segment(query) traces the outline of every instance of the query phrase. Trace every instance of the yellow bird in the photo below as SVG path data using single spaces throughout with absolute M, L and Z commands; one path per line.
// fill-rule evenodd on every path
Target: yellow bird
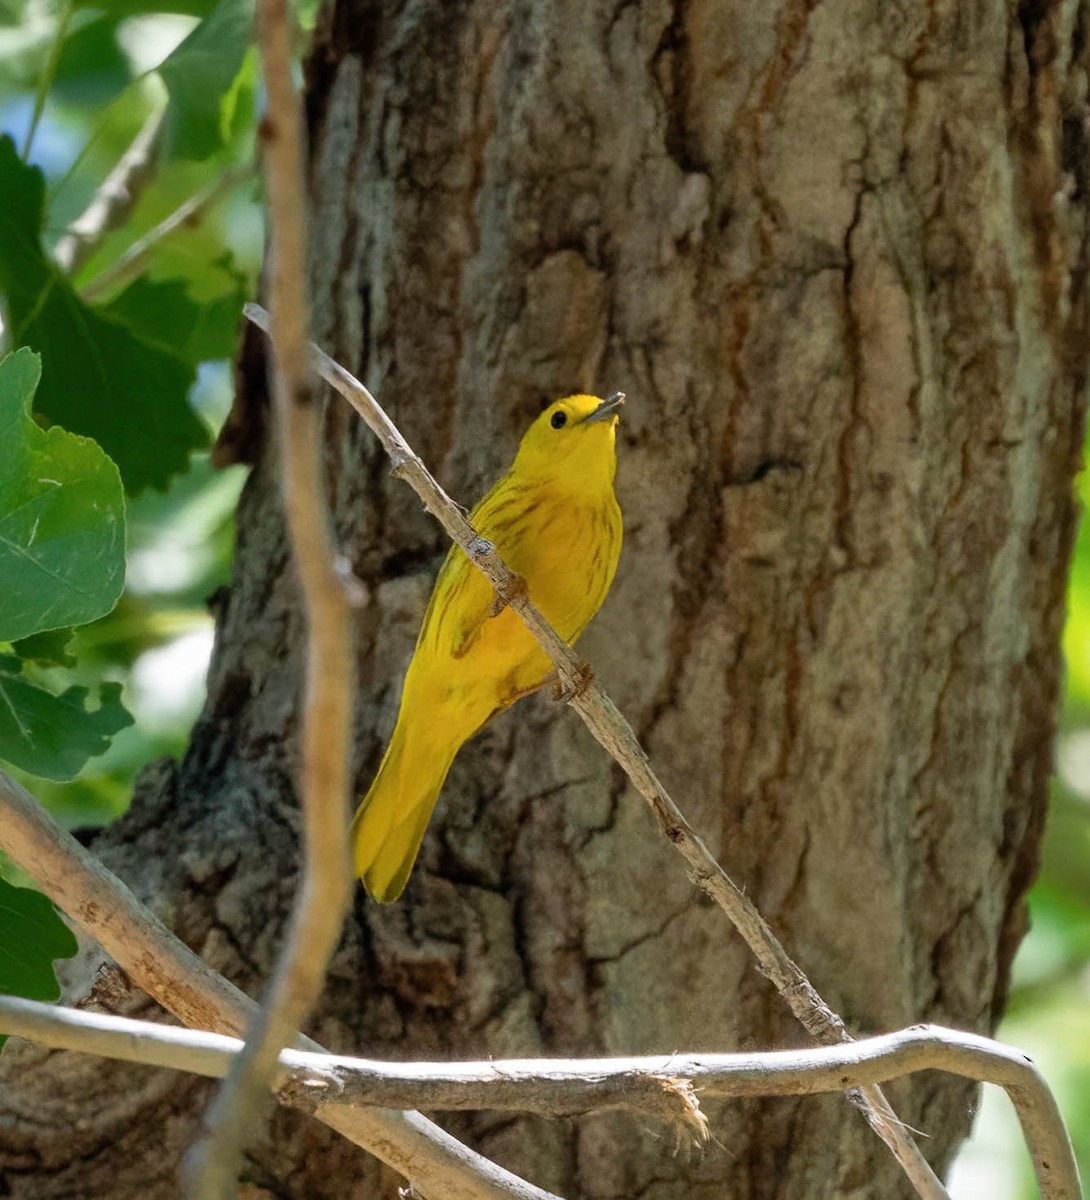
M 356 872 L 372 895 L 383 903 L 396 900 L 406 885 L 437 799 L 457 751 L 497 713 L 544 685 L 550 675 L 551 663 L 511 608 L 499 608 L 492 586 L 459 546 L 453 546 L 439 573 L 408 670 L 394 732 L 372 785 L 357 810 L 352 826 Z M 616 424 L 624 396 L 619 392 L 605 400 L 580 394 L 554 402 L 534 421 L 522 440 L 513 465 L 470 513 L 476 532 L 493 543 L 505 564 L 525 581 L 530 597 L 562 638 L 573 643 L 603 603 L 615 573 L 622 541 L 622 518 L 614 493 Z

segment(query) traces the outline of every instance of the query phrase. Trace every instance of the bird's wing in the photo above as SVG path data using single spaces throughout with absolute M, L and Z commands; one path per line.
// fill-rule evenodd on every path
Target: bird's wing
M 456 659 L 462 658 L 476 643 L 487 620 L 495 614 L 495 591 L 490 583 L 459 546 L 452 546 L 440 570 L 423 626 L 426 638 L 439 650 Z M 502 557 L 512 504 L 505 477 L 498 482 L 470 513 L 470 519 L 477 532 L 496 543 Z
M 451 549 L 439 573 L 431 604 L 435 611 L 428 614 L 428 626 L 434 618 L 437 647 L 456 660 L 463 657 L 477 640 L 490 613 L 494 592 L 487 580 L 471 562 L 463 550 L 456 546 Z

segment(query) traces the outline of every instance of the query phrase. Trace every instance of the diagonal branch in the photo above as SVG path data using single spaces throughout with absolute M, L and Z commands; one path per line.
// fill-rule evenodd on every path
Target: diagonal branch
M 139 194 L 153 173 L 155 152 L 158 146 L 166 109 L 165 105 L 152 112 L 128 148 L 95 193 L 84 212 L 70 224 L 67 231 L 56 244 L 54 256 L 58 265 L 66 274 L 73 275 L 92 253 L 106 234 L 123 223 L 132 209 Z
M 315 345 L 311 347 L 311 366 L 352 405 L 376 435 L 391 460 L 393 473 L 410 484 L 433 516 L 491 582 L 501 600 L 514 609 L 552 661 L 569 704 L 579 713 L 590 732 L 621 766 L 650 807 L 663 833 L 684 858 L 690 878 L 721 907 L 753 952 L 762 973 L 771 980 L 801 1024 L 822 1045 L 852 1041 L 840 1017 L 827 1006 L 798 965 L 790 957 L 753 904 L 714 858 L 654 773 L 648 757 L 627 721 L 593 680 L 587 685 L 585 663 L 554 631 L 498 556 L 491 544 L 477 534 L 463 512 L 442 489 L 365 386 Z M 948 1194 L 876 1084 L 849 1093 L 877 1134 L 886 1143 L 923 1200 L 949 1200 Z M 268 334 L 269 316 L 258 304 L 246 304 L 245 316 Z
M 930 1068 L 1001 1086 L 1011 1100 L 1023 1129 L 1043 1200 L 1080 1200 L 1079 1176 L 1071 1144 L 1053 1094 L 1029 1058 L 1016 1049 L 979 1035 L 923 1025 L 846 1045 L 744 1054 L 680 1054 L 624 1058 L 492 1060 L 486 1062 L 392 1063 L 288 1049 L 281 1052 L 278 1092 L 304 1108 L 317 1106 L 330 1094 L 345 1103 L 411 1108 L 518 1111 L 552 1117 L 576 1115 L 592 1110 L 622 1109 L 654 1116 L 686 1129 L 698 1142 L 707 1139 L 707 1125 L 696 1094 L 734 1098 L 776 1095 L 816 1095 L 885 1081 Z M 223 1076 L 243 1044 L 235 1038 L 0 996 L 0 1030 L 47 1046 L 213 1076 Z
M 253 166 L 247 164 L 232 166 L 202 187 L 188 199 L 130 246 L 117 258 L 78 289 L 85 300 L 98 300 L 107 293 L 128 283 L 144 270 L 157 246 L 180 228 L 198 223 L 201 217 L 253 174 Z
M 28 874 L 34 883 L 121 966 L 133 982 L 186 1025 L 239 1037 L 258 1008 L 254 1001 L 209 967 L 135 898 L 129 888 L 59 826 L 24 788 L 0 770 L 0 847 Z M 468 1148 L 418 1112 L 398 1112 L 382 1108 L 361 1111 L 330 1098 L 314 1111 L 318 1119 L 411 1180 L 417 1192 L 436 1200 L 558 1200 L 555 1196 L 531 1185 Z M 320 1052 L 320 1045 L 300 1035 L 293 1045 Z
M 321 407 L 314 403 L 307 372 L 307 287 L 302 133 L 299 101 L 293 80 L 292 12 L 289 0 L 261 0 L 258 6 L 258 29 L 267 99 L 262 128 L 271 231 L 270 256 L 274 401 L 281 471 L 281 486 L 292 555 L 301 586 L 307 637 L 299 788 L 304 822 L 302 877 L 293 906 L 289 930 L 260 1013 L 251 1021 L 243 1051 L 234 1059 L 227 1079 L 205 1114 L 202 1136 L 190 1151 L 186 1190 L 196 1200 L 232 1200 L 245 1145 L 258 1122 L 284 1045 L 291 1041 L 318 1000 L 352 894 L 353 878 L 346 838 L 351 788 L 350 754 L 355 688 L 353 625 L 347 592 L 337 569 L 322 479 Z

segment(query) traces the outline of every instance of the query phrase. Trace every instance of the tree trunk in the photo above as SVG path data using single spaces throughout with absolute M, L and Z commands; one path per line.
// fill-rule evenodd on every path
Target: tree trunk
M 1087 3 L 681 2 L 339 1 L 323 12 L 307 68 L 315 338 L 368 382 L 454 497 L 470 503 L 511 459 L 521 433 L 545 400 L 576 390 L 628 392 L 617 450 L 626 539 L 616 585 L 579 647 L 628 717 L 684 810 L 829 1001 L 862 1034 L 927 1020 L 990 1032 L 1000 1015 L 1037 859 L 1051 760 L 1064 600 L 1086 392 Z M 404 900 L 384 909 L 359 896 L 314 1029 L 333 1048 L 401 1058 L 753 1049 L 802 1044 L 805 1038 L 721 914 L 700 899 L 638 798 L 570 711 L 537 697 L 500 718 L 458 756 Z M 221 601 L 208 701 L 184 760 L 147 773 L 129 814 L 97 840 L 104 859 L 216 965 L 254 991 L 281 942 L 297 857 L 293 777 L 302 631 L 265 426 L 263 346 L 246 335 L 241 398 L 225 441 L 256 464 L 240 507 L 235 582 Z M 554 1122 L 482 1114 L 443 1122 L 506 1166 L 567 1197 L 884 1198 L 911 1194 L 885 1151 L 842 1097 L 714 1105 L 714 1143 L 704 1154 L 673 1154 L 670 1133 L 617 1113 Z M 0 1170 L 12 1197 L 169 1197 L 206 1088 L 153 1072 L 13 1053 L 1 1109 L 25 1118 L 0 1131 Z M 383 748 L 444 539 L 344 404 L 329 403 L 328 474 L 339 542 L 373 597 L 359 617 L 358 781 L 365 787 Z M 395 1197 L 398 1180 L 316 1125 L 282 1113 L 246 1168 L 256 1195 Z M 932 1072 L 889 1091 L 931 1162 L 945 1170 L 971 1125 L 973 1089 Z

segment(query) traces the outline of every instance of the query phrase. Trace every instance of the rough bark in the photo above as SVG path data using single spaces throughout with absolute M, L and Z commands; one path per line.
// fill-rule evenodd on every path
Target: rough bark
M 1058 687 L 1060 634 L 1086 392 L 1087 6 L 1084 2 L 691 1 L 667 3 L 340 0 L 324 11 L 307 71 L 316 338 L 369 383 L 452 493 L 468 503 L 504 465 L 542 400 L 576 389 L 629 392 L 619 447 L 626 544 L 612 596 L 581 644 L 692 820 L 834 1006 L 861 1032 L 926 1020 L 991 1031 L 1001 1011 L 1040 843 Z M 499 719 L 458 758 L 404 902 L 382 910 L 360 897 L 315 1028 L 327 1044 L 398 1058 L 729 1049 L 798 1044 L 802 1036 L 718 913 L 699 900 L 637 799 L 570 713 L 539 698 Z M 236 580 L 218 604 L 219 634 L 206 707 L 181 764 L 159 764 L 142 779 L 131 813 L 97 841 L 103 855 L 196 947 L 250 989 L 267 973 L 280 937 L 295 864 L 294 739 L 301 628 L 265 434 L 261 345 L 248 338 L 231 441 L 256 461 L 239 511 Z M 841 1099 L 736 1103 L 713 1110 L 716 1144 L 701 1156 L 673 1155 L 669 1134 L 618 1114 L 560 1122 L 461 1116 L 448 1124 L 507 1166 L 568 1197 L 890 1197 L 908 1194 L 886 1154 Z M 6 1056 L 0 1172 L 13 1197 L 168 1196 L 204 1085 L 27 1052 Z M 374 598 L 359 620 L 359 781 L 365 783 L 381 752 L 443 540 L 342 404 L 329 408 L 329 479 L 340 541 Z M 393 1196 L 398 1182 L 313 1125 L 281 1115 L 248 1167 L 256 1196 Z M 971 1124 L 973 1090 L 932 1073 L 890 1092 L 932 1161 L 945 1169 Z

